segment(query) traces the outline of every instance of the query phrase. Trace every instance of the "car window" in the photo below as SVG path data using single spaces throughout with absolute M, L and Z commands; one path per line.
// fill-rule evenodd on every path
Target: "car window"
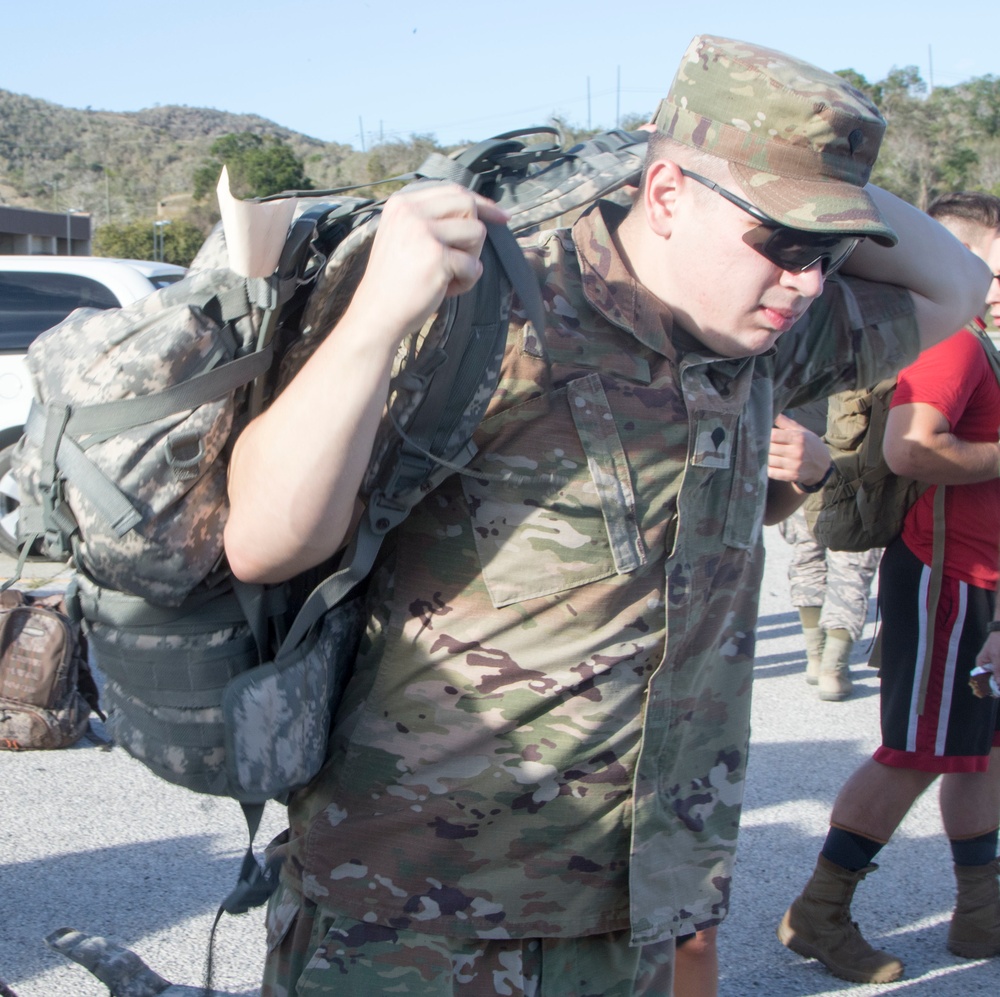
M 181 272 L 180 274 L 163 274 L 149 275 L 148 278 L 155 289 L 160 289 L 171 284 L 179 282 L 187 275 Z
M 25 349 L 38 334 L 61 321 L 77 307 L 107 308 L 119 306 L 120 302 L 108 288 L 98 281 L 77 275 L 39 272 L 0 272 L 0 352 Z

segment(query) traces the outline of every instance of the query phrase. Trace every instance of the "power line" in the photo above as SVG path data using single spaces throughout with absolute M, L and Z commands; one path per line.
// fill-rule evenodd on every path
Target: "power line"
M 477 134 L 488 130 L 489 122 L 508 121 L 514 118 L 527 119 L 529 115 L 541 114 L 547 118 L 565 107 L 582 110 L 586 115 L 588 129 L 592 128 L 592 102 L 614 95 L 619 103 L 615 113 L 616 125 L 621 116 L 620 102 L 623 97 L 652 97 L 648 106 L 641 108 L 641 112 L 652 112 L 654 103 L 662 97 L 662 88 L 624 87 L 613 87 L 596 91 L 589 88 L 588 77 L 588 90 L 583 96 L 568 98 L 554 99 L 546 103 L 518 109 L 508 109 L 492 114 L 402 129 L 388 128 L 387 135 L 415 134 L 431 134 L 463 128 L 473 128 Z

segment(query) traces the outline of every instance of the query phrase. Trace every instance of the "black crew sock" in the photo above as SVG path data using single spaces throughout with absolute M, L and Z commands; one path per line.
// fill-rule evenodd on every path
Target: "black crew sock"
M 955 865 L 966 866 L 985 866 L 997 856 L 998 838 L 998 829 L 970 839 L 949 839 Z
M 850 871 L 858 871 L 868 866 L 874 857 L 883 847 L 883 843 L 859 834 L 836 827 L 831 827 L 824 844 L 821 853 L 827 860 Z

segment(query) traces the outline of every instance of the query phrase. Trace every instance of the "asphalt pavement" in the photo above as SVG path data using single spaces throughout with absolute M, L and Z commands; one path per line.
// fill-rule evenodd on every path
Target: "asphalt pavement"
M 844 780 L 878 743 L 878 679 L 864 664 L 866 639 L 858 644 L 854 668 L 856 695 L 843 703 L 821 703 L 803 678 L 804 652 L 796 613 L 789 603 L 786 573 L 791 550 L 772 527 L 765 530 L 768 559 L 761 602 L 749 772 L 731 915 L 720 930 L 721 997 L 830 997 L 834 995 L 904 994 L 908 997 L 1000 994 L 1000 961 L 967 961 L 950 955 L 944 944 L 954 891 L 949 848 L 941 830 L 935 790 L 925 793 L 879 858 L 881 868 L 860 885 L 853 911 L 868 940 L 904 959 L 905 979 L 888 985 L 854 985 L 834 979 L 818 964 L 785 950 L 774 937 L 775 923 L 809 876 L 825 834 L 830 806 Z M 0 975 L 19 997 L 107 997 L 108 990 L 81 967 L 47 948 L 44 937 L 63 925 L 105 937 L 132 950 L 166 980 L 194 986 L 201 982 L 209 933 L 217 905 L 235 881 L 246 842 L 242 814 L 234 802 L 200 795 L 166 784 L 120 750 L 84 740 L 70 750 L 41 753 L 0 752 L 0 893 L 4 914 L 0 937 Z M 243 997 L 257 994 L 264 951 L 263 914 L 259 911 L 223 919 L 217 933 L 214 980 L 220 990 Z M 23 585 L 57 588 L 66 578 L 57 568 L 29 565 Z M 283 808 L 271 803 L 257 839 L 262 843 L 282 828 Z M 0 578 L 11 571 L 11 562 L 0 557 Z

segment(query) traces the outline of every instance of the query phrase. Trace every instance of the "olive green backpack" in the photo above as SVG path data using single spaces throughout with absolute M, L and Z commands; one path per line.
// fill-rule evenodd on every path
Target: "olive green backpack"
M 818 542 L 829 550 L 862 551 L 885 547 L 900 534 L 906 513 L 929 485 L 892 472 L 884 458 L 883 449 L 886 422 L 897 382 L 892 376 L 867 389 L 842 392 L 830 397 L 824 439 L 831 453 L 834 471 L 822 489 L 807 499 L 803 507 L 807 521 Z M 999 381 L 1000 377 L 1000 355 L 978 321 L 969 328 L 978 337 Z M 943 502 L 944 487 L 938 490 Z
M 864 551 L 887 546 L 900 532 L 907 511 L 928 485 L 893 473 L 885 461 L 882 448 L 886 420 L 897 382 L 893 375 L 869 389 L 840 392 L 829 399 L 826 433 L 824 439 L 831 453 L 834 469 L 823 489 L 807 498 L 803 506 L 806 519 L 817 541 L 828 549 L 844 551 Z

